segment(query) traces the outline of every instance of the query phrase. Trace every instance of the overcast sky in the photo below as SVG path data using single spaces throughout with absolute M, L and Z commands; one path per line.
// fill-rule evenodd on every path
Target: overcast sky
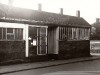
M 38 3 L 41 3 L 42 5 L 42 10 L 44 11 L 58 13 L 60 12 L 60 8 L 63 8 L 64 12 L 64 14 L 69 15 L 76 16 L 76 11 L 79 10 L 80 10 L 81 16 L 82 17 L 86 20 L 91 24 L 94 23 L 96 18 L 100 18 L 100 0 L 13 0 L 13 5 L 19 7 L 28 8 L 37 10 L 38 8 Z M 0 0 L 1 3 L 7 4 L 8 2 L 8 0 Z

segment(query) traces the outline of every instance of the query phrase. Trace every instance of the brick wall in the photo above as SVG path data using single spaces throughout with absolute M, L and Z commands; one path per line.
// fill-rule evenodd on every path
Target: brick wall
M 25 41 L 0 41 L 0 60 L 3 61 L 8 60 L 21 59 L 25 57 Z
M 86 41 L 59 41 L 59 58 L 63 59 L 64 58 L 69 58 L 78 57 L 89 56 L 90 54 L 90 41 L 88 40 L 84 40 Z

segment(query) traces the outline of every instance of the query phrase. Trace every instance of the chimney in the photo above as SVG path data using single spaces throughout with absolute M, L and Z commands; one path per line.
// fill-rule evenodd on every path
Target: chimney
M 13 0 L 9 0 L 8 3 L 8 5 L 12 6 L 13 4 Z
M 63 15 L 63 8 L 60 8 L 60 14 Z
M 79 9 L 76 13 L 76 16 L 79 17 L 80 17 L 80 13 Z
M 42 11 L 42 6 L 39 2 L 38 6 L 38 10 L 41 11 Z
M 96 23 L 98 24 L 100 19 L 98 18 L 96 18 Z

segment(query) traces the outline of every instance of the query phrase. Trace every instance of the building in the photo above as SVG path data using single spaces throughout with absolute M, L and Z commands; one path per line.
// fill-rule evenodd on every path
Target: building
M 91 25 L 91 40 L 100 40 L 100 35 L 97 34 L 100 34 L 100 19 L 98 18 L 96 18 L 96 22 Z
M 41 7 L 39 7 L 39 10 L 33 10 L 21 8 L 11 6 L 0 4 L 0 58 L 2 61 L 19 59 L 32 58 L 32 60 L 37 60 L 48 59 L 63 59 L 75 57 L 89 56 L 90 54 L 90 39 L 89 41 L 90 35 L 90 24 L 80 17 L 80 13 L 78 10 L 78 15 L 76 16 L 63 15 L 63 11 L 61 8 L 61 14 L 52 13 L 41 11 Z

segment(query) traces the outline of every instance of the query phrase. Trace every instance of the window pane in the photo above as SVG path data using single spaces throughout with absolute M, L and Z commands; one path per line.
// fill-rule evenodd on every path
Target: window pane
M 46 28 L 38 28 L 38 54 L 46 54 L 46 37 L 47 39 L 46 32 Z
M 65 27 L 63 27 L 63 32 L 62 37 L 63 35 L 63 40 L 67 39 L 66 38 L 65 31 Z
M 66 39 L 65 37 L 66 40 L 68 36 L 67 30 L 67 26 L 65 29 L 65 35 Z
M 40 28 L 40 36 L 46 36 L 46 28 Z
M 2 28 L 0 28 L 0 39 L 2 39 Z
M 13 28 L 7 28 L 7 33 L 13 33 Z
M 67 31 L 68 35 L 68 41 L 69 39 L 69 26 L 68 29 L 68 33 Z
M 14 40 L 14 35 L 7 35 L 7 40 Z
M 15 40 L 17 40 L 17 33 L 18 33 L 17 29 L 15 29 Z
M 3 39 L 6 39 L 6 28 L 3 28 Z
M 20 29 L 16 28 L 15 31 L 15 40 L 22 40 L 23 38 L 23 29 Z
M 69 39 L 72 39 L 72 28 L 69 28 Z
M 73 28 L 73 39 L 76 39 L 76 28 Z
M 78 28 L 76 28 L 76 39 L 79 40 L 78 37 L 79 37 L 78 32 Z
M 21 38 L 19 39 L 23 40 L 23 29 L 21 29 L 21 37 L 20 35 Z
M 80 33 L 79 31 L 80 37 L 81 40 L 82 38 L 82 28 L 80 28 Z
M 59 27 L 59 40 L 61 40 L 61 27 Z
M 37 38 L 37 27 L 33 27 L 29 26 L 29 36 L 32 38 Z
M 41 45 L 40 47 L 39 45 L 38 54 L 46 54 L 46 46 L 45 45 Z
M 42 36 L 41 38 L 40 36 L 40 45 L 43 44 L 41 45 L 46 45 L 46 37 Z
M 46 28 L 39 28 L 41 29 L 41 33 L 47 34 L 46 33 Z
M 23 39 L 23 29 L 19 29 L 19 37 L 18 35 L 20 41 L 21 40 Z
M 18 40 L 18 29 L 16 27 L 15 32 L 15 40 Z
M 7 28 L 7 34 L 6 32 L 7 38 L 7 40 L 14 40 L 14 29 L 12 28 Z

